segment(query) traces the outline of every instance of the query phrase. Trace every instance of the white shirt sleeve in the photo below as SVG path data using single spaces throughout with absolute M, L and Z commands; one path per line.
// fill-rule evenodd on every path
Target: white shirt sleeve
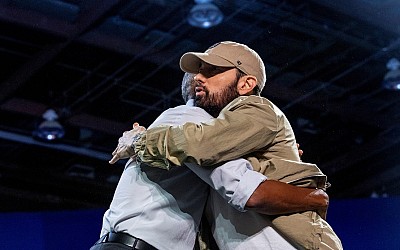
M 207 183 L 223 197 L 231 206 L 240 211 L 245 211 L 245 206 L 247 201 L 254 191 L 262 182 L 266 180 L 266 176 L 254 171 L 250 163 L 244 159 L 236 159 L 228 162 L 216 168 L 199 167 L 199 165 L 191 163 L 184 163 L 189 168 L 203 180 Z
M 196 164 L 190 163 L 185 164 L 204 181 L 219 193 L 230 205 L 240 211 L 245 211 L 245 204 L 254 191 L 259 185 L 262 182 L 266 180 L 266 176 L 254 171 L 250 163 L 244 159 L 238 159 L 236 160 L 230 161 L 214 169 L 213 168 L 201 167 Z M 186 122 L 193 122 L 198 123 L 207 121 L 213 117 L 202 109 L 197 107 L 193 107 L 193 102 L 172 108 L 162 114 L 161 116 L 148 128 L 165 124 L 174 125 L 180 125 Z

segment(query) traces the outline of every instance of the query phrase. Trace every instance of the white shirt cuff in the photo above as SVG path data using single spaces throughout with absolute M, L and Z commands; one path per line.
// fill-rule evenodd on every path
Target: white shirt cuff
M 229 202 L 234 208 L 242 212 L 245 212 L 245 206 L 248 200 L 258 186 L 267 179 L 267 177 L 258 172 L 250 170 L 251 171 L 246 171 L 244 175 L 242 177 L 237 188 L 233 194 Z

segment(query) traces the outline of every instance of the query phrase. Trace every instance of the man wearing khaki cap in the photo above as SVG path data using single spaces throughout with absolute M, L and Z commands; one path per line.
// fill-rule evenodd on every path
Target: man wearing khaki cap
M 223 164 L 214 169 L 201 168 L 195 165 L 191 166 L 193 171 L 188 168 L 171 166 L 169 172 L 159 168 L 150 167 L 132 160 L 128 161 L 119 181 L 109 208 L 104 214 L 100 238 L 90 250 L 123 249 L 131 249 L 192 250 L 195 244 L 195 240 L 208 193 L 208 184 L 224 198 L 224 206 L 228 203 L 240 211 L 244 210 L 251 196 L 252 207 L 257 207 L 265 213 L 274 214 L 303 211 L 314 209 L 325 211 L 327 207 L 328 197 L 323 191 L 297 187 L 281 182 L 266 179 L 264 175 L 253 170 L 249 162 L 244 159 L 238 159 Z M 194 90 L 193 75 L 186 73 L 182 83 L 182 94 L 187 104 L 166 110 L 156 119 L 150 127 L 167 124 L 179 125 L 189 121 L 194 122 L 208 121 L 212 116 L 200 108 L 193 106 Z M 269 224 L 263 226 L 263 245 L 268 242 L 269 249 L 295 249 Z M 144 130 L 135 122 L 133 130 L 126 132 L 119 142 L 124 145 L 130 145 L 136 134 Z M 255 205 L 259 200 L 260 206 Z
M 326 177 L 315 165 L 301 162 L 297 152 L 295 137 L 290 124 L 283 113 L 272 103 L 268 100 L 259 96 L 265 84 L 266 75 L 264 65 L 257 53 L 245 45 L 229 41 L 219 43 L 209 49 L 204 53 L 189 52 L 183 55 L 180 62 L 181 69 L 190 73 L 197 73 L 195 78 L 197 82 L 196 93 L 196 106 L 202 107 L 211 114 L 218 117 L 208 122 L 199 124 L 187 123 L 182 126 L 166 126 L 153 128 L 142 134 L 133 143 L 134 155 L 139 156 L 142 162 L 158 167 L 168 169 L 171 163 L 176 165 L 192 163 L 208 166 L 245 156 L 251 162 L 253 169 L 264 174 L 270 179 L 277 180 L 300 186 L 325 189 L 327 185 Z M 316 212 L 309 212 L 286 215 L 273 218 L 273 225 L 299 247 L 309 249 L 342 249 L 340 241 L 329 225 Z M 219 206 L 214 206 L 213 213 L 215 217 L 214 235 L 217 239 L 220 234 L 226 236 L 226 241 L 221 240 L 221 245 L 229 245 L 228 249 L 239 247 L 243 239 L 243 232 L 237 232 L 237 224 L 231 226 L 230 231 L 226 231 L 226 225 L 230 223 L 222 217 L 217 217 L 227 211 Z M 117 148 L 113 156 L 119 157 Z M 242 227 L 245 231 L 250 228 Z M 263 212 L 257 209 L 254 211 Z M 251 209 L 251 205 L 246 206 Z

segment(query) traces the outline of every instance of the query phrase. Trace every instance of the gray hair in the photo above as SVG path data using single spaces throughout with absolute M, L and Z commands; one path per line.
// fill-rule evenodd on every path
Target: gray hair
M 194 76 L 197 74 L 189 73 L 185 73 L 183 78 L 181 88 L 183 100 L 185 101 L 185 103 L 190 99 L 194 99 L 195 97 L 195 83 Z

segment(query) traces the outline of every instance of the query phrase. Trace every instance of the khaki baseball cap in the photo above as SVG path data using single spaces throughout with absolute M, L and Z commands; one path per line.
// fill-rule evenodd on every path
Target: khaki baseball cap
M 193 73 L 198 73 L 199 68 L 202 61 L 212 65 L 224 67 L 236 67 L 247 75 L 251 75 L 257 77 L 257 83 L 261 92 L 265 85 L 266 77 L 265 67 L 263 61 L 257 53 L 246 45 L 230 41 L 223 41 L 212 46 L 203 53 L 197 52 L 188 52 L 183 55 L 180 60 L 180 67 L 184 72 Z

